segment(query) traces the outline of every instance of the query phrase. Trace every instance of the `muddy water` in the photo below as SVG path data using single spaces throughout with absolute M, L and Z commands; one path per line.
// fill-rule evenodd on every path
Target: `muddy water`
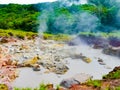
M 33 68 L 21 68 L 20 71 L 19 77 L 13 82 L 13 86 L 16 87 L 37 87 L 41 82 L 48 83 L 52 83 L 56 85 L 60 83 L 63 79 L 69 78 L 79 73 L 84 73 L 89 74 L 93 76 L 93 79 L 101 79 L 103 75 L 108 73 L 110 71 L 116 66 L 119 66 L 120 64 L 120 58 L 115 57 L 103 54 L 102 55 L 102 50 L 98 49 L 93 49 L 90 47 L 85 45 L 82 45 L 78 46 L 73 46 L 69 48 L 75 48 L 69 53 L 81 53 L 86 56 L 92 59 L 92 62 L 91 63 L 87 63 L 83 61 L 80 59 L 75 59 L 67 58 L 66 57 L 65 62 L 67 62 L 67 66 L 69 67 L 69 71 L 67 72 L 63 75 L 57 75 L 53 73 L 45 73 L 46 70 L 45 70 L 42 66 L 41 71 L 36 72 L 31 69 Z M 98 59 L 99 58 L 103 59 L 103 62 L 107 65 L 100 65 L 98 61 L 97 61 Z

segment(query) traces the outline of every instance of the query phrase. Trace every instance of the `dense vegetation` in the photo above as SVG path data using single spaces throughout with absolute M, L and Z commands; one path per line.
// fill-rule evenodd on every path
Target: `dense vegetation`
M 24 38 L 29 39 L 34 39 L 35 37 L 35 36 L 39 35 L 37 33 L 33 32 L 28 32 L 20 30 L 15 30 L 9 29 L 5 30 L 7 29 L 0 29 L 0 38 L 3 37 L 7 38 L 14 37 L 21 39 L 26 39 Z
M 37 18 L 39 14 L 39 12 L 32 6 L 34 5 L 23 5 L 13 4 L 9 4 L 7 5 L 0 5 L 0 28 L 3 29 L 21 29 L 27 31 L 36 31 L 37 29 L 38 24 L 37 19 Z
M 74 4 L 70 6 L 68 6 L 61 4 L 62 3 L 58 1 L 51 3 L 43 3 L 28 5 L 9 4 L 7 5 L 0 5 L 0 28 L 3 29 L 20 29 L 22 30 L 35 32 L 40 29 L 40 32 L 45 32 L 53 34 L 63 33 L 70 34 L 75 34 L 81 32 L 94 32 L 99 31 L 106 32 L 110 32 L 116 29 L 117 30 L 119 30 L 120 26 L 119 17 L 120 19 L 119 10 L 119 5 L 120 3 L 118 3 L 113 0 L 88 0 L 88 4 L 82 4 L 76 5 Z

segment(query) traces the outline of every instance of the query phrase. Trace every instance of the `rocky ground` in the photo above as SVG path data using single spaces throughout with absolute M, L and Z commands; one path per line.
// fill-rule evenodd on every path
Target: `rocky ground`
M 33 40 L 21 40 L 13 39 L 13 38 L 6 41 L 8 42 L 3 42 L 4 41 L 3 39 L 2 43 L 0 46 L 0 68 L 1 68 L 0 72 L 3 72 L 1 73 L 0 74 L 0 78 L 1 78 L 0 82 L 9 86 L 9 90 L 12 90 L 11 83 L 14 79 L 15 80 L 18 75 L 19 75 L 16 69 L 17 68 L 21 68 L 28 67 L 32 68 L 33 71 L 39 71 L 43 68 L 40 67 L 42 67 L 46 69 L 45 73 L 49 73 L 52 72 L 59 75 L 64 75 L 69 69 L 68 64 L 69 64 L 67 60 L 65 60 L 66 58 L 79 59 L 83 60 L 86 63 L 91 63 L 92 61 L 92 59 L 82 53 L 78 53 L 74 52 L 76 48 L 72 47 L 71 47 L 63 42 L 59 42 L 52 40 L 42 40 L 39 38 L 37 38 Z M 84 73 L 80 73 L 80 74 L 71 78 L 66 79 L 62 81 L 60 85 L 68 89 L 73 90 L 105 90 L 101 88 L 105 88 L 107 84 L 113 88 L 113 86 L 117 84 L 114 83 L 118 83 L 117 87 L 118 85 L 119 87 L 119 79 L 110 80 L 104 79 L 106 80 L 102 80 L 102 84 L 101 87 L 97 87 L 97 88 L 93 86 L 89 86 L 85 84 L 81 84 L 91 79 L 92 77 L 93 76 Z M 101 65 L 106 65 L 103 60 L 104 59 L 98 58 L 98 60 L 97 62 Z M 111 67 L 107 67 L 105 68 L 111 69 Z M 63 87 L 62 89 L 64 90 Z
M 35 40 L 37 41 L 33 40 L 20 41 L 12 43 L 10 42 L 6 44 L 2 44 L 1 47 L 6 49 L 6 54 L 8 54 L 11 58 L 11 60 L 15 62 L 17 65 L 17 67 L 32 67 L 34 71 L 35 70 L 38 70 L 36 69 L 40 70 L 40 66 L 42 66 L 47 69 L 51 72 L 53 72 L 57 74 L 63 74 L 69 70 L 69 69 L 66 65 L 67 61 L 63 60 L 66 58 L 68 58 L 70 57 L 74 59 L 80 58 L 81 59 L 87 63 L 90 63 L 91 61 L 91 59 L 79 53 L 72 53 L 72 49 L 73 51 L 74 49 L 73 47 L 69 47 L 66 43 L 65 45 L 64 42 L 56 42 L 52 40 L 42 40 L 38 38 Z
M 11 60 L 11 55 L 7 53 L 7 49 L 4 47 L 0 46 L 0 84 L 4 84 L 8 86 L 8 88 L 4 90 L 9 90 L 7 89 L 12 90 L 11 82 L 15 79 L 18 75 L 16 68 L 16 63 L 15 62 Z M 1 87 L 0 88 L 2 90 Z

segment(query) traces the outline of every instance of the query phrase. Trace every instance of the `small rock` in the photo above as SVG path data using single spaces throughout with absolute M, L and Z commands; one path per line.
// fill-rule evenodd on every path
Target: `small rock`
M 104 68 L 108 69 L 112 69 L 112 68 L 108 66 L 104 66 Z
M 59 75 L 56 76 L 59 78 L 61 78 L 61 76 Z
M 36 55 L 35 57 L 29 60 L 24 61 L 23 63 L 26 65 L 30 64 L 31 65 L 37 63 L 38 59 L 38 57 Z
M 17 65 L 18 68 L 25 67 L 25 65 L 20 63 Z
M 55 90 L 53 88 L 53 84 L 48 84 L 46 85 L 47 89 L 48 90 Z
M 104 61 L 100 58 L 98 58 L 98 62 L 102 62 Z
M 90 63 L 92 60 L 91 59 L 86 57 L 87 58 L 83 58 L 83 61 L 87 62 L 85 63 Z
M 60 62 L 61 58 L 60 56 L 54 56 L 54 60 L 58 62 Z
M 40 66 L 37 64 L 36 63 L 33 67 L 33 71 L 40 71 Z
M 18 65 L 18 61 L 17 60 L 13 60 L 12 63 L 13 66 L 17 66 Z
M 0 42 L 3 43 L 8 43 L 9 42 L 7 38 L 3 37 L 5 38 L 2 38 Z
M 79 82 L 72 78 L 67 79 L 61 80 L 63 81 L 59 84 L 62 86 L 66 88 L 70 88 L 71 86 L 75 84 L 79 84 Z
M 67 72 L 68 68 L 69 69 L 65 64 L 61 63 L 57 63 L 56 65 L 55 72 L 57 74 L 65 74 L 63 73 Z
M 103 62 L 99 62 L 100 65 L 107 65 Z
M 50 73 L 50 72 L 51 71 L 47 70 L 43 73 L 47 74 Z
M 81 73 L 79 74 L 75 74 L 77 75 L 73 76 L 74 79 L 80 83 L 84 83 L 91 79 L 92 79 L 93 76 L 89 75 L 90 74 Z

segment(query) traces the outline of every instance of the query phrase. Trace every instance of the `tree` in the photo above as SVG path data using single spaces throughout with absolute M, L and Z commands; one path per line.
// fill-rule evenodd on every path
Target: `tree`
M 97 15 L 101 22 L 101 24 L 106 25 L 111 25 L 109 26 L 113 25 L 111 26 L 116 27 L 116 24 L 112 24 L 116 22 L 115 18 L 116 20 L 116 16 L 119 10 L 119 6 L 117 2 L 115 1 L 117 0 L 88 0 L 88 3 L 95 5 L 97 7 L 97 11 L 96 15 Z
M 37 11 L 34 7 L 34 5 L 25 5 L 13 4 L 9 4 L 7 5 L 0 5 L 0 28 L 5 29 L 20 29 L 28 31 L 37 31 L 38 22 L 37 24 L 37 18 L 40 12 Z
M 116 5 L 117 4 L 115 0 L 88 0 L 88 3 L 95 4 L 93 5 L 100 6 L 101 5 L 102 6 L 110 8 Z

